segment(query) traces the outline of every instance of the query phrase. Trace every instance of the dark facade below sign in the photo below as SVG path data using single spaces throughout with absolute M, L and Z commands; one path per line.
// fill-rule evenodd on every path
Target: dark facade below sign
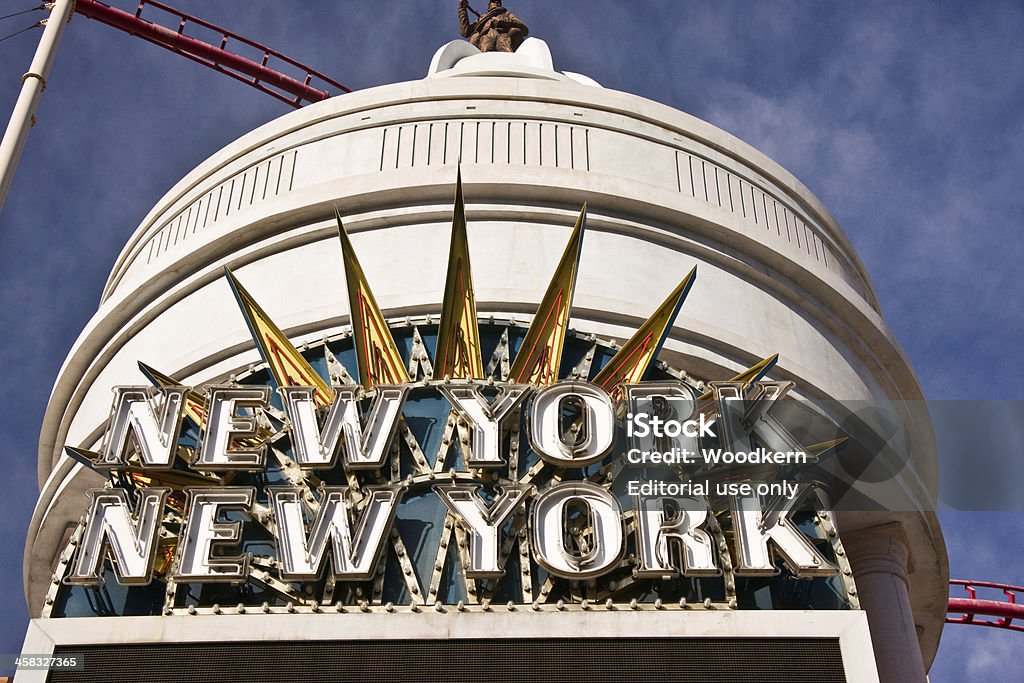
M 120 645 L 57 647 L 54 655 L 79 654 L 84 657 L 85 672 L 53 671 L 49 683 L 106 683 L 113 680 L 131 680 L 137 683 L 162 683 L 170 679 L 180 683 L 225 683 L 245 680 L 305 683 L 344 680 L 387 681 L 516 682 L 536 679 L 539 674 L 549 683 L 669 681 L 698 681 L 708 683 L 847 683 L 838 640 L 826 638 L 765 638 L 751 639 L 701 638 L 550 638 L 546 639 L 428 640 L 220 643 L 177 645 Z

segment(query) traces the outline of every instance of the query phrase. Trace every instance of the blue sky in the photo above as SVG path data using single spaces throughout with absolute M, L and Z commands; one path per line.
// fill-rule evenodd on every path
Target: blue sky
M 604 85 L 661 101 L 720 126 L 772 156 L 813 190 L 840 221 L 868 267 L 890 326 L 912 360 L 928 397 L 934 399 L 1021 399 L 1023 375 L 1017 354 L 1024 331 L 1024 283 L 1018 264 L 1024 262 L 1024 47 L 1024 7 L 1019 2 L 719 2 L 575 0 L 509 0 L 508 5 L 552 48 L 557 68 L 588 74 Z M 68 28 L 10 197 L 0 216 L 0 394 L 10 401 L 0 428 L 3 461 L 0 578 L 6 588 L 0 619 L 0 652 L 19 651 L 26 620 L 21 587 L 21 548 L 36 494 L 36 438 L 51 384 L 68 349 L 95 309 L 107 274 L 121 247 L 152 205 L 189 169 L 233 139 L 290 108 L 211 71 L 90 20 L 76 17 Z M 281 50 L 357 88 L 422 77 L 435 47 L 456 36 L 455 0 L 356 1 L 288 3 L 255 1 L 175 2 L 179 7 Z M 1021 513 L 943 513 L 953 576 L 1024 584 Z M 948 628 L 932 678 L 935 683 L 1007 678 L 1022 669 L 1011 655 L 1020 635 L 955 626 Z M 6 122 L 39 34 L 35 30 L 0 44 L 0 117 Z M 37 13 L 0 22 L 0 36 L 32 23 Z M 31 7 L 35 0 L 0 0 L 0 15 Z

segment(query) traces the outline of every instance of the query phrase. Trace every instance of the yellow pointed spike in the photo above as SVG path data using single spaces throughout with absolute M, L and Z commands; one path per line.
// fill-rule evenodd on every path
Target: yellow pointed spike
M 333 399 L 331 389 L 239 282 L 226 266 L 225 274 L 231 287 L 262 358 L 267 364 L 278 386 L 311 386 L 316 389 L 315 398 L 317 404 L 323 406 L 329 405 Z
M 819 458 L 826 453 L 836 448 L 844 443 L 848 440 L 848 437 L 841 437 L 841 438 L 818 443 L 804 448 L 806 453 L 816 458 Z
M 774 366 L 778 362 L 779 354 L 774 354 L 758 363 L 747 370 L 733 377 L 730 381 L 735 382 L 742 382 L 746 385 L 756 382 L 763 378 Z
M 774 354 L 758 363 L 745 371 L 735 376 L 727 381 L 734 382 L 743 382 L 745 388 L 751 384 L 760 380 L 774 367 L 778 360 L 780 354 Z M 710 399 L 714 396 L 714 391 L 708 391 L 697 400 L 702 401 Z
M 130 466 L 123 469 L 139 486 L 152 486 L 165 485 L 179 491 L 191 486 L 221 486 L 222 482 L 219 478 L 211 475 L 205 475 L 197 472 L 178 470 L 168 470 L 156 471 L 148 470 L 138 467 Z
M 556 270 L 523 342 L 510 368 L 509 381 L 544 386 L 558 381 L 563 345 L 568 326 L 586 218 L 587 208 L 584 204 L 572 234 Z
M 97 452 L 64 445 L 65 452 L 69 457 L 78 462 L 91 469 L 103 458 L 102 454 Z
M 207 414 L 207 406 L 205 396 L 195 391 L 191 390 L 187 392 L 184 407 L 185 416 L 191 419 L 196 425 L 201 427 L 205 425 Z M 138 365 L 140 369 L 155 386 L 162 387 L 178 386 L 181 384 L 173 378 L 160 372 L 139 360 Z
M 458 170 L 447 277 L 438 333 L 437 349 L 433 372 L 433 378 L 471 379 L 484 377 L 476 304 L 471 271 L 464 203 L 461 179 L 461 169 Z
M 378 384 L 399 384 L 411 381 L 394 339 L 374 298 L 341 219 L 340 213 L 337 213 L 339 236 L 341 242 L 357 363 L 360 382 L 368 391 Z
M 694 267 L 665 300 L 660 306 L 602 369 L 593 380 L 593 384 L 601 387 L 611 395 L 613 400 L 618 399 L 622 384 L 631 384 L 641 381 L 647 369 L 659 352 L 680 309 L 696 278 L 696 267 Z

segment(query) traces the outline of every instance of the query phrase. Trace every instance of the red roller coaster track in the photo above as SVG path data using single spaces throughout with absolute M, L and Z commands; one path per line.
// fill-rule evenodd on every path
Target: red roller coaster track
M 149 0 L 140 0 L 133 14 L 93 0 L 75 0 L 74 12 L 146 40 L 238 80 L 295 107 L 323 100 L 334 94 L 352 91 L 333 79 L 274 50 L 210 23 L 187 14 L 162 3 Z M 188 34 L 198 29 L 219 37 L 219 46 Z M 252 52 L 258 61 L 232 51 L 229 47 Z M 173 29 L 155 22 L 156 17 L 177 23 Z M 296 76 L 291 76 L 273 67 L 280 63 L 280 68 L 295 72 Z M 146 8 L 152 8 L 147 19 L 142 16 Z
M 956 588 L 964 588 L 968 597 L 950 597 L 948 603 L 946 623 L 967 624 L 997 628 L 1020 632 L 1024 632 L 1024 623 L 1013 623 L 1014 618 L 1024 622 L 1024 605 L 1017 602 L 1018 596 L 1024 596 L 1024 587 L 987 582 L 955 580 L 950 582 L 951 592 Z M 978 589 L 984 590 L 990 599 L 978 599 Z M 995 592 L 1001 590 L 1001 595 Z

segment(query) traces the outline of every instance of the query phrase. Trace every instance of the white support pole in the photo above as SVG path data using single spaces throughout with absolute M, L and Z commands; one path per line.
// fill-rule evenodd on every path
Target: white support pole
M 40 96 L 45 87 L 64 28 L 68 21 L 73 8 L 74 0 L 55 0 L 50 7 L 51 11 L 28 72 L 22 76 L 22 88 L 4 135 L 0 144 L 0 211 L 4 204 L 33 120 Z

